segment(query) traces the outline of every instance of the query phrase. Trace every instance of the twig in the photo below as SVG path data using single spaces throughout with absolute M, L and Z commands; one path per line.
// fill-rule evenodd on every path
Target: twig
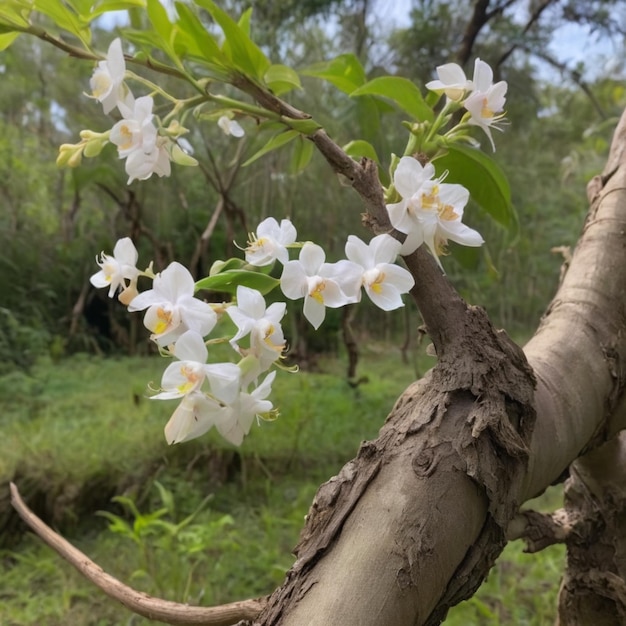
M 199 607 L 163 600 L 132 589 L 105 572 L 100 567 L 62 537 L 56 533 L 31 511 L 23 501 L 15 484 L 10 482 L 11 504 L 27 525 L 46 543 L 62 557 L 72 565 L 86 578 L 98 587 L 106 594 L 133 612 L 150 619 L 178 626 L 229 626 L 243 620 L 253 620 L 266 604 L 266 599 L 250 599 L 214 607 Z

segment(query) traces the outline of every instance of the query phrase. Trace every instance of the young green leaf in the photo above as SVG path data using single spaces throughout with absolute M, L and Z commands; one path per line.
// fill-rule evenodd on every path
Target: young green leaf
M 281 95 L 290 91 L 295 88 L 300 89 L 301 85 L 298 74 L 291 68 L 287 66 L 279 64 L 273 64 L 268 69 L 264 77 L 265 82 L 275 95 Z
M 264 295 L 271 291 L 280 284 L 279 280 L 268 275 L 260 272 L 233 269 L 224 271 L 214 275 L 202 279 L 196 282 L 196 291 L 204 289 L 213 291 L 230 293 L 235 294 L 238 287 L 240 285 L 255 289 Z
M 48 0 L 38 0 L 33 4 L 33 9 L 49 17 L 59 27 L 65 30 L 73 35 L 86 45 L 89 45 L 91 41 L 91 30 L 83 24 L 76 13 L 61 2 L 51 2 Z
M 306 168 L 312 157 L 315 146 L 311 141 L 302 136 L 300 136 L 296 142 L 295 142 L 289 169 L 291 174 L 298 174 Z
M 362 140 L 354 140 L 342 147 L 345 153 L 352 157 L 366 157 L 380 164 L 380 162 L 375 149 L 369 142 Z
M 479 150 L 465 146 L 456 144 L 449 146 L 445 154 L 433 160 L 438 175 L 448 172 L 445 182 L 461 184 L 468 189 L 473 200 L 479 204 L 492 218 L 508 229 L 515 229 L 517 222 L 516 213 L 512 204 L 509 184 L 504 173 L 498 164 L 484 153 Z
M 262 156 L 285 145 L 300 135 L 299 131 L 291 130 L 287 130 L 280 133 L 271 138 L 265 145 L 265 146 L 258 151 L 251 157 L 243 163 L 244 167 L 252 163 Z
M 206 29 L 197 16 L 187 4 L 183 2 L 176 2 L 175 4 L 178 15 L 177 43 L 181 43 L 186 46 L 188 54 L 198 59 L 202 59 L 218 65 L 222 65 L 224 60 L 218 44 L 213 37 Z
M 381 76 L 366 83 L 355 90 L 351 93 L 351 97 L 355 97 L 365 95 L 370 95 L 387 98 L 397 105 L 414 119 L 420 121 L 432 121 L 434 118 L 433 110 L 426 104 L 419 90 L 413 82 L 405 78 L 394 76 Z
M 319 78 L 326 80 L 345 93 L 349 95 L 353 93 L 356 89 L 365 84 L 366 80 L 365 70 L 358 59 L 354 54 L 343 54 L 328 62 L 324 62 L 313 65 L 301 72 L 302 74 Z
M 222 51 L 230 60 L 234 69 L 257 80 L 261 80 L 270 65 L 270 61 L 261 50 L 250 38 L 247 32 L 248 28 L 247 23 L 248 17 L 242 18 L 242 26 L 233 20 L 225 11 L 220 8 L 211 0 L 195 0 L 196 4 L 206 9 L 221 28 L 224 34 L 225 42 Z

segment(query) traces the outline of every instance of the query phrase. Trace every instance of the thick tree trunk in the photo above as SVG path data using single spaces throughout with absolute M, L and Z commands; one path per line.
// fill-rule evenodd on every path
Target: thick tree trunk
M 623 403 L 626 311 L 626 114 L 617 129 L 607 169 L 590 184 L 591 209 L 567 274 L 538 331 L 522 352 L 501 332 L 493 330 L 482 310 L 466 306 L 437 282 L 430 283 L 429 258 L 418 254 L 406 260 L 421 281 L 415 290 L 431 290 L 428 301 L 437 305 L 446 324 L 438 324 L 435 310 L 421 310 L 439 357 L 438 365 L 400 397 L 376 440 L 363 444 L 356 458 L 320 489 L 310 511 L 296 553 L 297 561 L 254 624 L 300 626 L 339 624 L 343 626 L 397 626 L 441 623 L 449 607 L 474 593 L 505 544 L 506 528 L 520 504 L 560 478 L 574 459 L 597 446 L 624 427 L 626 419 Z M 427 302 L 416 293 L 418 305 Z

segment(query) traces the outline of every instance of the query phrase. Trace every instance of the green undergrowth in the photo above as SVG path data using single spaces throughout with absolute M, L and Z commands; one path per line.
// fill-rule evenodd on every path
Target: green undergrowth
M 166 363 L 158 358 L 102 359 L 79 355 L 58 364 L 40 362 L 29 375 L 14 373 L 0 378 L 0 477 L 3 484 L 15 479 L 27 502 L 108 572 L 140 590 L 175 601 L 208 605 L 267 594 L 278 584 L 293 561 L 292 550 L 318 485 L 337 472 L 345 461 L 354 456 L 362 440 L 375 437 L 395 399 L 412 379 L 434 363 L 422 353 L 404 365 L 398 351 L 365 342 L 358 374 L 363 383 L 354 388 L 346 383 L 344 358 L 326 358 L 319 361 L 319 372 L 279 373 L 272 396 L 281 413 L 278 420 L 257 425 L 239 450 L 212 433 L 194 442 L 168 447 L 161 432 L 176 403 L 148 400 L 147 382 L 156 387 Z M 8 499 L 0 493 L 0 515 L 4 514 L 3 548 L 0 552 L 0 625 L 5 626 L 91 626 L 140 625 L 153 623 L 133 615 L 100 593 L 31 534 L 18 535 L 19 521 L 9 521 Z M 476 597 L 450 612 L 449 624 L 546 624 L 553 614 L 562 554 L 523 555 L 516 545 L 510 546 Z

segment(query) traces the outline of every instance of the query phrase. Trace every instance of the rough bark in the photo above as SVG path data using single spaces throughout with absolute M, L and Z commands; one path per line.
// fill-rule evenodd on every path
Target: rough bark
M 567 565 L 559 596 L 557 626 L 584 626 L 590 624 L 601 626 L 621 626 L 626 620 L 626 433 L 622 433 L 604 445 L 574 462 L 565 488 L 565 510 L 570 530 L 565 540 L 567 547 Z
M 436 367 L 401 396 L 376 440 L 364 443 L 357 457 L 318 491 L 296 550 L 297 561 L 254 624 L 317 625 L 327 624 L 393 626 L 441 623 L 449 607 L 473 593 L 506 542 L 504 530 L 520 504 L 560 478 L 575 458 L 602 443 L 609 435 L 624 427 L 626 412 L 620 407 L 625 380 L 622 364 L 626 351 L 624 336 L 624 266 L 626 262 L 626 115 L 617 130 L 607 169 L 591 186 L 591 209 L 567 273 L 535 336 L 524 349 L 528 362 L 503 333 L 494 330 L 481 310 L 467 307 L 456 298 L 441 297 L 438 303 L 451 326 L 435 328 L 433 339 L 440 359 Z M 420 258 L 407 261 L 422 278 Z M 431 333 L 432 312 L 423 315 Z

